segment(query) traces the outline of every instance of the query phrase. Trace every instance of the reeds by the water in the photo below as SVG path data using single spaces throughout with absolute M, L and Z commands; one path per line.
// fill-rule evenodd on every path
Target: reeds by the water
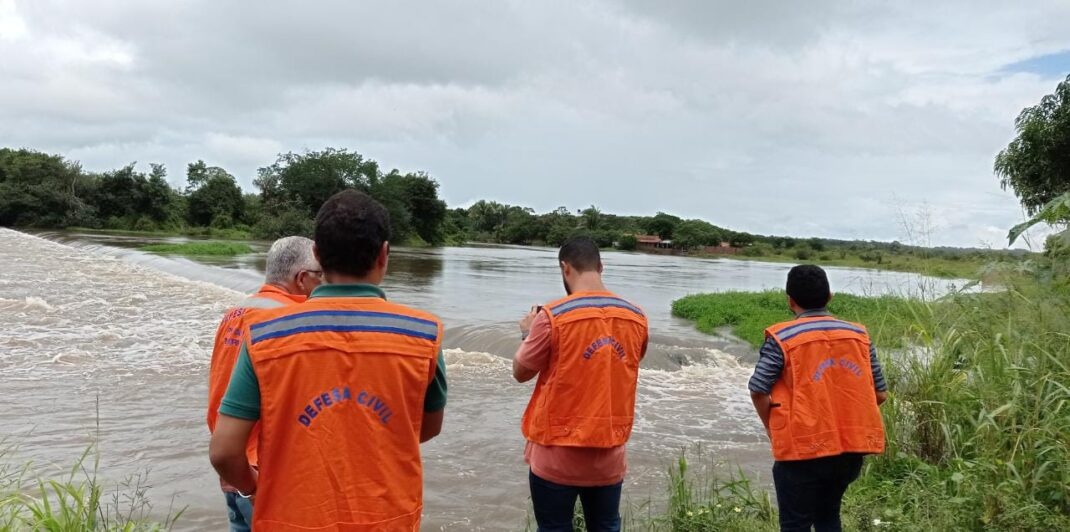
M 868 458 L 862 476 L 848 492 L 844 502 L 845 527 L 850 530 L 1070 530 L 1070 290 L 1063 284 L 1020 278 L 1008 282 L 1006 290 L 996 293 L 954 295 L 937 302 L 906 301 L 872 305 L 878 314 L 867 317 L 844 316 L 867 324 L 878 340 L 892 334 L 908 340 L 903 349 L 882 356 L 892 398 L 882 407 L 889 445 L 884 455 Z M 751 492 L 719 494 L 711 487 L 700 492 L 681 488 L 680 479 L 688 475 L 681 463 L 670 477 L 669 507 L 661 518 L 673 520 L 672 530 L 776 530 L 775 519 L 759 511 L 726 525 L 693 510 L 717 505 L 753 509 Z M 686 310 L 702 325 L 705 314 L 696 307 L 714 305 L 714 300 L 698 298 L 687 303 Z M 722 318 L 734 311 L 718 310 L 706 322 L 707 326 L 746 323 L 746 316 L 732 323 Z M 759 301 L 734 307 L 753 308 L 772 295 L 736 294 L 721 301 L 737 302 L 750 297 Z
M 135 475 L 107 490 L 98 478 L 99 457 L 91 446 L 65 474 L 48 478 L 33 473 L 32 464 L 14 465 L 12 461 L 12 449 L 0 441 L 0 531 L 83 532 L 95 531 L 122 532 L 170 530 L 183 512 L 171 510 L 162 521 L 148 518 L 151 508 L 146 493 L 148 488 L 146 474 Z

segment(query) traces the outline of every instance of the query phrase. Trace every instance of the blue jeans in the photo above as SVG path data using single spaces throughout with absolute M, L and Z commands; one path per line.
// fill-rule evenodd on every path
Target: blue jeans
M 529 471 L 529 481 L 534 512 L 539 532 L 571 532 L 573 528 L 573 518 L 577 496 L 580 499 L 588 531 L 609 532 L 618 532 L 621 528 L 621 523 L 619 510 L 622 482 L 610 486 L 588 487 L 580 487 L 560 485 L 541 478 Z
M 230 532 L 250 532 L 252 529 L 253 517 L 253 506 L 249 499 L 244 498 L 233 492 L 225 492 L 230 528 Z
M 810 531 L 812 526 L 817 532 L 838 532 L 842 530 L 840 510 L 843 495 L 850 484 L 859 477 L 863 461 L 863 454 L 846 453 L 841 455 L 801 461 L 776 461 L 773 467 L 773 475 L 779 510 L 781 532 Z

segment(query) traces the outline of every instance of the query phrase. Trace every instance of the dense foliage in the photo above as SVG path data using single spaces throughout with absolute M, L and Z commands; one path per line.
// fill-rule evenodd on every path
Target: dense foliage
M 1023 109 L 1015 123 L 1017 136 L 996 158 L 994 166 L 1004 188 L 1011 187 L 1028 212 L 1034 214 L 1060 194 L 1070 192 L 1070 74 L 1065 81 L 1059 83 L 1054 93 L 1044 97 L 1039 104 Z
M 0 226 L 79 227 L 102 229 L 175 232 L 267 238 L 311 233 L 313 216 L 323 202 L 334 193 L 346 188 L 359 188 L 380 200 L 391 211 L 394 240 L 403 242 L 419 241 L 438 245 L 444 241 L 445 203 L 438 198 L 438 183 L 425 173 L 380 172 L 378 163 L 348 151 L 330 148 L 317 152 L 283 154 L 272 164 L 260 169 L 256 182 L 261 194 L 244 194 L 235 177 L 224 169 L 198 161 L 188 164 L 185 189 L 176 191 L 168 182 L 165 167 L 155 163 L 148 174 L 137 171 L 134 164 L 100 174 L 83 171 L 77 163 L 66 161 L 63 157 L 24 149 L 17 150 L 0 148 Z
M 975 277 L 978 265 L 999 255 L 1009 258 L 1017 252 L 948 248 L 924 248 L 896 243 L 757 235 L 728 229 L 699 219 L 685 219 L 661 211 L 652 216 L 624 216 L 605 213 L 595 206 L 573 211 L 563 206 L 541 215 L 530 208 L 482 200 L 466 208 L 449 208 L 439 197 L 438 183 L 425 173 L 384 172 L 377 162 L 345 149 L 326 148 L 320 151 L 280 154 L 274 162 L 259 169 L 254 182 L 259 194 L 243 194 L 235 175 L 199 160 L 186 166 L 186 186 L 180 191 L 168 185 L 166 168 L 155 163 L 148 174 L 139 172 L 133 164 L 101 174 L 88 172 L 59 156 L 27 150 L 0 149 L 0 225 L 154 231 L 223 237 L 271 239 L 287 235 L 307 235 L 312 232 L 314 216 L 320 205 L 335 192 L 348 188 L 363 190 L 382 202 L 391 213 L 393 241 L 403 244 L 461 244 L 468 242 L 557 246 L 574 235 L 591 235 L 601 246 L 633 251 L 641 247 L 636 235 L 654 235 L 669 242 L 674 251 L 696 255 L 729 252 L 741 257 L 917 271 L 948 277 Z

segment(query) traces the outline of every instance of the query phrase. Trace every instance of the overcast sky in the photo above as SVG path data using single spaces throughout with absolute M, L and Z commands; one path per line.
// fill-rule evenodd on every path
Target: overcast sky
M 992 173 L 993 156 L 1013 137 L 1013 121 L 1022 108 L 1036 103 L 1070 72 L 1070 1 L 1009 2 L 976 0 L 907 2 L 789 1 L 526 1 L 254 2 L 103 0 L 86 1 L 0 0 L 0 145 L 60 153 L 92 170 L 162 161 L 176 186 L 185 180 L 185 164 L 199 158 L 227 169 L 249 191 L 257 168 L 272 163 L 279 152 L 342 146 L 404 171 L 426 170 L 441 183 L 441 193 L 452 206 L 486 198 L 547 211 L 564 204 L 573 210 L 593 204 L 608 212 L 642 215 L 665 211 L 755 233 L 910 241 L 906 225 L 930 226 L 933 244 L 1003 246 L 1007 228 L 1023 218 L 1017 202 Z

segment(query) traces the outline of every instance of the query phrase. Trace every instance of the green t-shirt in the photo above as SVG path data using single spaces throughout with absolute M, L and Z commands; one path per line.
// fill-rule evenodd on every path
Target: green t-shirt
M 260 386 L 245 345 L 243 344 L 228 386 L 219 409 L 220 414 L 247 420 L 258 420 L 260 416 Z M 436 366 L 435 378 L 428 384 L 424 404 L 424 412 L 436 412 L 445 408 L 447 400 L 447 384 L 444 358 L 440 349 Z M 375 285 L 363 284 L 339 285 L 321 285 L 312 292 L 310 298 L 323 297 L 374 297 L 385 298 L 385 293 Z

